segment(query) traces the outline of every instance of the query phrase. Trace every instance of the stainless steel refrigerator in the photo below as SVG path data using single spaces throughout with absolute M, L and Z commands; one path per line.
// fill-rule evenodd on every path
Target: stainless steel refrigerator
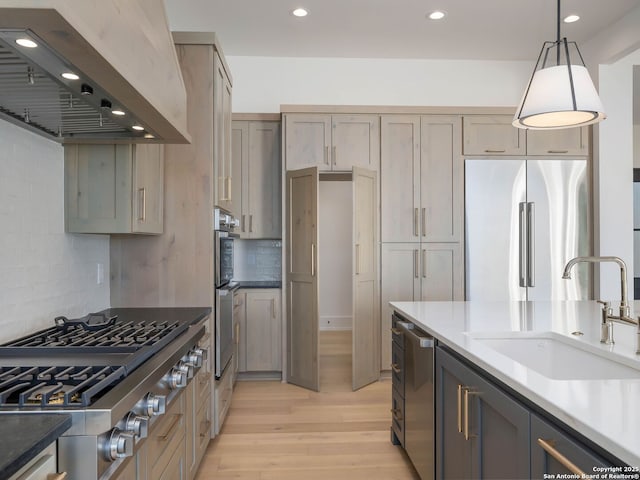
M 570 258 L 590 254 L 588 192 L 588 174 L 586 160 L 564 159 L 525 160 L 521 159 L 466 159 L 465 167 L 466 300 L 574 300 L 590 298 L 590 267 L 585 265 L 575 268 L 571 280 L 562 280 L 563 267 Z

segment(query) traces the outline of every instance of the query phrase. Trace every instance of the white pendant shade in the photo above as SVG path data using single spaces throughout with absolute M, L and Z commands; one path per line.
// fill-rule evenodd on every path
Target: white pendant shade
M 569 74 L 569 67 L 565 65 L 557 65 L 537 70 L 533 75 L 530 85 L 521 102 L 514 118 L 513 125 L 520 128 L 541 129 L 555 129 L 586 125 L 600 121 L 606 118 L 603 107 L 593 83 L 586 68 L 580 65 L 570 65 L 575 97 L 575 107 L 574 105 Z

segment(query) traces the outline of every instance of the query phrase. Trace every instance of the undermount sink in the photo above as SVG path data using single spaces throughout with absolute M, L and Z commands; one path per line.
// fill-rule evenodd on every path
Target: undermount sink
M 594 347 L 576 342 L 552 332 L 504 332 L 500 333 L 470 333 L 469 336 L 505 356 L 546 377 L 557 380 L 591 380 L 640 378 L 640 361 L 636 368 L 611 357 L 615 354 L 601 351 Z M 634 360 L 626 359 L 630 364 Z

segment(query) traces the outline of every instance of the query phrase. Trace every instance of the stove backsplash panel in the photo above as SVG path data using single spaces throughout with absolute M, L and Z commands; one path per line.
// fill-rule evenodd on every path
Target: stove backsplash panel
M 73 235 L 64 233 L 64 169 L 63 146 L 0 119 L 0 311 L 0 342 L 4 342 L 52 325 L 54 316 L 77 317 L 109 307 L 109 237 L 105 235 Z M 101 285 L 97 283 L 97 263 L 104 265 L 104 279 Z
M 282 267 L 282 240 L 265 240 L 241 239 L 234 242 L 234 280 L 239 281 L 281 281 Z

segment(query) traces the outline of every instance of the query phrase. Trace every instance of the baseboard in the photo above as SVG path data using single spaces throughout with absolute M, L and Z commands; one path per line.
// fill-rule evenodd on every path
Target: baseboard
M 282 372 L 278 371 L 269 371 L 267 372 L 242 372 L 238 373 L 237 381 L 282 381 Z
M 326 330 L 352 330 L 352 316 L 319 316 L 319 330 L 323 331 Z

